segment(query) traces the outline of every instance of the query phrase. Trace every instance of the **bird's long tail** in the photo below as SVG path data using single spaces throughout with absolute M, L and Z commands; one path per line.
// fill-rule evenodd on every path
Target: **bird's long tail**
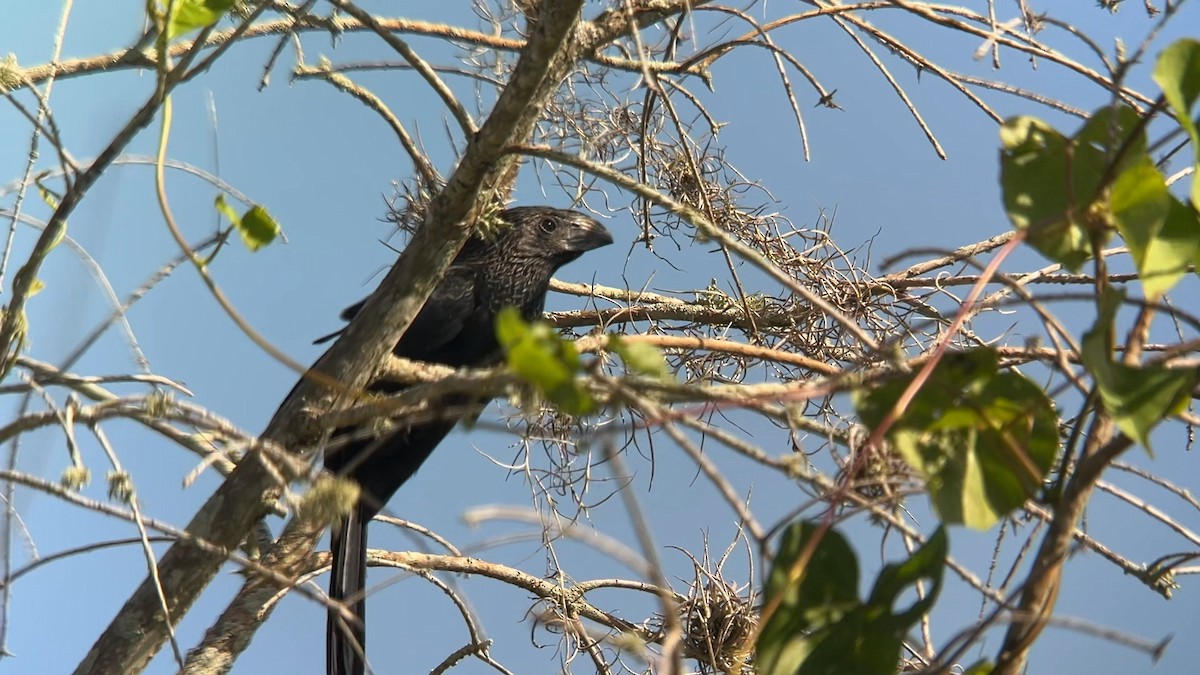
M 327 675 L 363 675 L 365 671 L 365 588 L 367 537 L 367 526 L 371 517 L 360 504 L 348 514 L 340 525 L 331 528 L 332 567 L 328 594 L 333 600 L 345 603 L 353 614 L 355 620 L 347 620 L 340 612 L 330 609 L 327 620 Z

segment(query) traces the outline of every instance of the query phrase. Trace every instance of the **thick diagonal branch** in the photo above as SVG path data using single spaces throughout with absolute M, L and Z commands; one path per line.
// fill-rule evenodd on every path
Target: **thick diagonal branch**
M 369 302 L 339 340 L 312 367 L 317 376 L 304 378 L 280 407 L 262 435 L 258 451 L 247 457 L 192 519 L 187 532 L 221 550 L 232 551 L 263 516 L 286 482 L 296 479 L 307 469 L 307 461 L 287 461 L 284 452 L 264 453 L 262 449 L 313 446 L 320 437 L 319 414 L 347 404 L 366 383 L 375 368 L 401 336 L 470 232 L 464 224 L 480 195 L 495 190 L 505 177 L 504 147 L 529 135 L 540 110 L 539 104 L 569 69 L 572 62 L 563 49 L 583 2 L 550 2 L 524 50 L 512 79 L 486 123 L 469 143 L 464 157 L 441 194 L 435 198 L 427 220 Z M 137 589 L 74 672 L 78 673 L 139 673 L 162 645 L 167 634 L 153 581 L 148 577 Z M 178 621 L 219 570 L 226 557 L 185 541 L 172 546 L 159 562 L 159 575 L 172 619 Z
M 1118 456 L 1132 445 L 1132 440 L 1124 434 L 1112 435 L 1114 425 L 1110 417 L 1103 416 L 1093 425 L 1085 453 L 1068 482 L 1058 503 L 1053 508 L 1053 519 L 1042 541 L 1006 634 L 993 671 L 998 675 L 1016 675 L 1024 671 L 1030 649 L 1049 621 L 1057 600 L 1063 569 L 1076 533 L 1076 526 L 1103 471 Z

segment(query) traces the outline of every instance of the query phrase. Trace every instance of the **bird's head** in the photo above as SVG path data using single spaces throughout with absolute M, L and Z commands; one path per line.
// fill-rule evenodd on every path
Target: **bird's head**
M 497 236 L 509 239 L 513 248 L 523 253 L 523 257 L 547 259 L 553 261 L 555 267 L 563 265 L 577 258 L 584 253 L 613 243 L 613 237 L 605 227 L 593 218 L 579 212 L 542 206 L 512 208 L 501 212 L 501 218 L 512 225 Z

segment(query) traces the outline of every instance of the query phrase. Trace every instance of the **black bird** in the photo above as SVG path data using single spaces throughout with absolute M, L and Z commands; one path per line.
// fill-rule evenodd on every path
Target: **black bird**
M 613 243 L 612 236 L 600 223 L 581 213 L 541 206 L 512 208 L 500 213 L 507 226 L 487 237 L 476 235 L 469 239 L 393 351 L 396 356 L 460 368 L 494 365 L 502 355 L 495 333 L 495 319 L 502 308 L 515 306 L 526 321 L 541 318 L 551 277 L 557 269 L 586 252 Z M 329 593 L 332 599 L 348 603 L 359 621 L 350 626 L 331 611 L 327 623 L 327 674 L 332 675 L 362 675 L 365 668 L 365 588 L 367 525 L 394 493 L 416 471 L 458 421 L 454 417 L 406 425 L 398 419 L 391 428 L 372 438 L 368 427 L 337 429 L 326 452 L 325 466 L 330 472 L 353 479 L 362 487 L 359 503 L 331 533 L 332 568 Z M 462 408 L 476 401 L 459 394 L 437 401 L 437 410 Z M 378 381 L 369 386 L 371 392 L 394 394 L 407 388 L 398 382 Z M 363 301 L 344 310 L 341 319 L 350 321 L 363 306 Z M 316 341 L 321 342 L 335 337 L 337 333 Z

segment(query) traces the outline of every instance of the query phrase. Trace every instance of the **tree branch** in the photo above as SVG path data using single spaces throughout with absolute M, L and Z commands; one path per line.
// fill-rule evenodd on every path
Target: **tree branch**
M 470 140 L 461 162 L 430 206 L 429 216 L 379 287 L 331 349 L 313 366 L 314 371 L 333 375 L 350 390 L 360 390 L 403 333 L 469 235 L 468 218 L 480 201 L 506 192 L 515 174 L 515 164 L 503 150 L 515 140 L 528 138 L 542 110 L 542 104 L 574 65 L 579 53 L 570 37 L 575 30 L 583 0 L 546 3 L 509 81 L 488 119 Z M 278 590 L 275 581 L 252 575 L 209 633 L 208 639 L 188 656 L 188 671 L 226 672 L 269 612 L 258 609 Z M 319 436 L 315 412 L 344 406 L 349 397 L 331 392 L 306 377 L 285 401 L 263 438 L 287 438 L 283 445 L 294 448 L 297 441 L 315 441 Z M 294 518 L 264 560 L 264 564 L 285 574 L 293 573 L 315 546 L 324 527 Z M 252 468 L 262 463 L 244 461 L 246 479 L 238 480 L 241 466 L 207 503 L 193 523 L 209 526 L 204 512 L 220 509 L 227 495 L 247 507 L 260 495 L 277 491 L 263 471 Z M 210 559 L 189 561 L 184 569 L 202 569 L 187 591 L 193 600 L 217 571 L 222 560 Z M 221 520 L 222 541 L 234 547 L 262 513 L 260 508 L 249 521 L 243 517 L 234 530 Z M 127 672 L 119 667 L 114 670 L 94 669 L 82 672 Z M 153 647 L 156 651 L 162 640 L 159 630 Z M 307 432 L 302 437 L 292 431 L 298 426 Z M 128 640 L 111 637 L 118 645 Z
M 1091 493 L 1105 468 L 1132 444 L 1132 439 L 1122 433 L 1112 438 L 1113 420 L 1102 412 L 1089 433 L 1089 445 L 1054 509 L 1054 518 L 1045 534 L 1025 583 L 1018 606 L 1014 611 L 993 671 L 994 675 L 1016 675 L 1024 671 L 1029 651 L 1051 618 L 1051 614 L 1056 603 L 1069 548 L 1075 537 L 1076 526 L 1089 502 Z

